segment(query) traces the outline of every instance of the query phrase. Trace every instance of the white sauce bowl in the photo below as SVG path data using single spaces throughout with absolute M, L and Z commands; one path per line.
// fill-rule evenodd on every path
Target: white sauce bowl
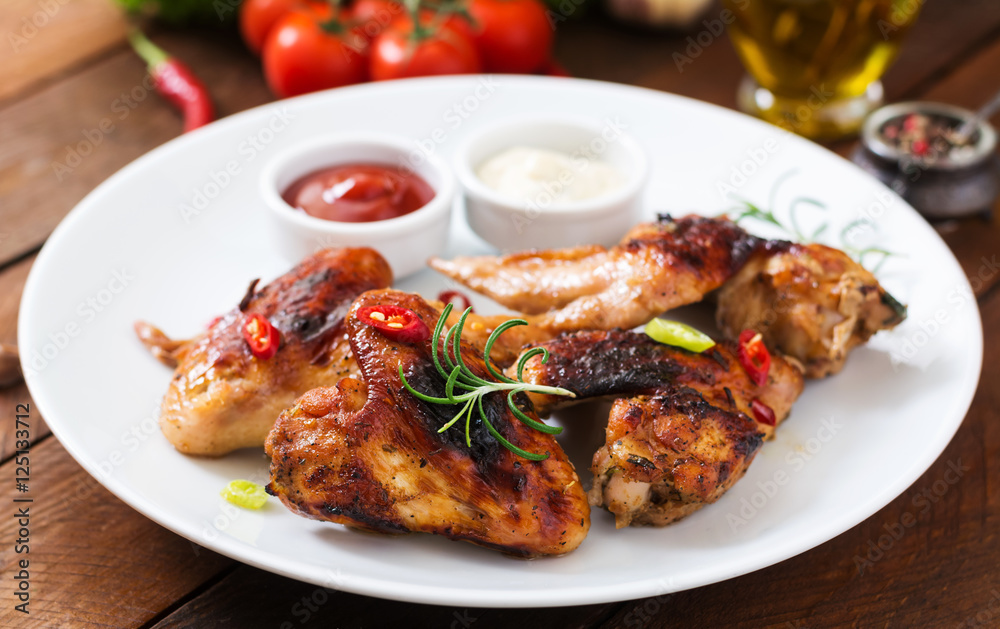
M 490 244 L 504 251 L 566 247 L 582 244 L 614 245 L 640 218 L 640 194 L 647 178 L 648 162 L 645 153 L 638 143 L 610 122 L 591 119 L 532 117 L 506 120 L 473 133 L 458 147 L 456 158 L 456 174 L 464 189 L 467 220 L 474 232 Z M 510 198 L 486 185 L 476 174 L 480 166 L 491 158 L 517 145 L 556 151 L 570 155 L 582 153 L 616 168 L 625 175 L 625 182 L 619 187 L 592 199 L 559 203 L 546 201 L 544 195 L 530 201 Z
M 273 226 L 273 233 L 278 251 L 290 260 L 297 261 L 322 248 L 370 246 L 380 252 L 389 263 L 397 279 L 424 269 L 428 258 L 444 250 L 448 237 L 455 185 L 453 175 L 445 163 L 435 156 L 426 156 L 418 163 L 411 160 L 412 146 L 408 139 L 376 134 L 344 134 L 318 137 L 285 150 L 265 166 L 261 174 L 260 193 L 268 207 Z M 424 206 L 408 214 L 387 220 L 359 223 L 338 222 L 317 218 L 291 206 L 282 198 L 282 193 L 301 177 L 325 168 L 349 164 L 377 164 L 389 167 L 399 167 L 414 172 L 426 181 L 435 192 L 435 196 Z

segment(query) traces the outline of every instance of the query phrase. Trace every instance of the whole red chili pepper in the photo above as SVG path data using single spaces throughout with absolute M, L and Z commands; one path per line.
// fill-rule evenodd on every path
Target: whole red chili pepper
M 132 30 L 129 34 L 129 39 L 135 52 L 145 60 L 156 90 L 182 112 L 184 119 L 184 133 L 210 123 L 214 118 L 214 108 L 208 92 L 204 85 L 187 66 L 155 45 L 138 30 Z

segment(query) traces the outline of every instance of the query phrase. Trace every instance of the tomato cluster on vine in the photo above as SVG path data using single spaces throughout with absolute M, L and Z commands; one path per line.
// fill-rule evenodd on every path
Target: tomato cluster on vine
M 240 30 L 248 47 L 261 56 L 266 80 L 276 96 L 283 97 L 368 81 L 447 74 L 468 74 L 480 72 L 567 75 L 551 58 L 555 29 L 541 0 L 447 0 L 443 2 L 378 0 L 356 0 L 348 6 L 317 0 L 244 0 L 240 12 Z

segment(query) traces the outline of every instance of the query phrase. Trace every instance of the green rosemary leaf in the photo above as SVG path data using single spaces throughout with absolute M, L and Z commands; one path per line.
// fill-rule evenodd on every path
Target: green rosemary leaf
M 448 380 L 446 381 L 445 392 L 447 398 L 451 400 L 454 399 L 454 389 L 457 379 L 461 372 L 461 367 L 455 367 L 449 376 Z
M 457 367 L 456 363 L 452 360 L 451 351 L 452 338 L 458 330 L 458 326 L 452 326 L 445 335 L 443 344 L 444 356 L 444 361 L 447 368 L 448 374 Z M 437 343 L 437 339 L 435 339 L 435 346 Z
M 523 371 L 528 360 L 537 355 L 542 354 L 541 363 L 545 364 L 550 356 L 546 348 L 536 347 L 529 350 L 522 355 L 517 364 L 516 371 L 518 380 L 523 382 Z
M 403 371 L 403 367 L 401 363 L 399 366 L 399 375 L 405 389 L 411 394 L 421 400 L 429 403 L 446 404 L 457 403 L 448 398 L 439 398 L 426 395 L 415 390 L 408 382 Z
M 898 256 L 902 257 L 901 255 L 884 249 L 873 247 L 868 247 L 857 252 L 857 258 L 859 263 L 863 265 L 865 257 L 872 254 L 881 256 L 880 260 L 872 270 L 873 274 L 878 271 L 890 257 Z
M 805 204 L 812 205 L 825 211 L 826 205 L 814 199 L 800 197 L 793 200 L 789 207 L 789 218 L 797 240 L 802 241 L 806 241 L 807 239 L 798 223 L 797 216 L 797 209 L 800 204 Z
M 502 333 L 511 328 L 521 325 L 527 325 L 527 321 L 523 319 L 514 319 L 503 323 L 497 327 L 489 337 L 484 349 L 484 360 L 488 370 L 492 376 L 503 382 L 511 384 L 515 383 L 516 381 L 504 375 L 493 367 L 490 357 L 492 349 L 494 344 Z
M 432 344 L 432 357 L 434 365 L 441 376 L 447 378 L 449 374 L 443 367 L 440 362 L 438 355 L 438 340 L 440 339 L 444 324 L 453 307 L 450 303 L 445 306 L 442 312 L 435 327 L 433 337 L 434 341 Z
M 491 383 L 476 375 L 465 365 L 461 352 L 461 347 L 460 342 L 465 323 L 473 308 L 469 307 L 460 318 L 457 324 L 453 330 L 457 330 L 453 337 L 454 353 L 455 362 L 461 369 L 462 380 L 470 385 L 481 386 L 490 386 Z
M 466 438 L 466 445 L 471 448 L 471 437 L 470 428 L 473 410 L 471 400 L 469 406 L 466 416 L 465 432 Z M 475 400 L 481 413 L 482 413 L 482 395 L 475 397 Z M 482 416 L 485 420 L 485 415 Z
M 475 398 L 469 398 L 466 402 L 462 409 L 437 431 L 438 433 L 442 433 L 453 426 L 466 412 L 474 402 Z
M 840 238 L 841 242 L 846 243 L 849 233 L 855 228 L 866 224 L 870 224 L 870 220 L 867 218 L 859 218 L 854 220 L 853 220 L 843 227 L 840 233 Z
M 489 355 L 499 335 L 514 326 L 528 324 L 523 319 L 509 320 L 497 327 L 488 339 L 483 356 L 487 369 L 498 381 L 492 382 L 475 374 L 463 360 L 461 339 L 465 324 L 471 312 L 471 307 L 464 312 L 455 326 L 444 332 L 445 321 L 452 309 L 452 305 L 447 303 L 435 327 L 431 351 L 432 359 L 439 375 L 445 379 L 445 398 L 432 397 L 415 390 L 406 379 L 402 365 L 399 365 L 399 375 L 405 389 L 416 398 L 429 403 L 456 405 L 464 403 L 460 411 L 437 431 L 443 433 L 465 416 L 465 439 L 467 447 L 471 447 L 471 432 L 472 412 L 477 409 L 490 434 L 507 448 L 519 456 L 535 461 L 547 459 L 549 455 L 537 455 L 518 448 L 502 437 L 491 424 L 483 408 L 482 398 L 486 395 L 503 390 L 509 391 L 508 405 L 515 417 L 529 427 L 547 434 L 559 434 L 563 429 L 546 425 L 528 416 L 518 408 L 513 399 L 514 394 L 524 391 L 554 395 L 576 397 L 573 392 L 557 387 L 523 383 L 523 371 L 526 361 L 532 357 L 541 354 L 543 363 L 548 360 L 549 354 L 545 348 L 534 348 L 525 353 L 518 362 L 517 380 L 512 379 L 497 371 L 490 362 Z M 466 393 L 455 395 L 455 388 L 466 389 Z M 443 360 L 439 353 L 443 346 Z
M 548 453 L 543 455 L 532 453 L 524 450 L 512 444 L 499 433 L 491 424 L 482 408 L 481 397 L 478 402 L 480 413 L 486 427 L 490 434 L 509 450 L 522 457 L 534 461 L 541 461 L 550 457 Z
M 768 207 L 773 209 L 776 205 L 777 195 L 784 183 L 797 174 L 797 169 L 791 169 L 782 175 L 773 185 L 769 196 Z
M 513 398 L 515 394 L 521 391 L 516 389 L 509 392 L 507 399 L 509 410 L 523 423 L 541 432 L 552 435 L 561 434 L 564 428 L 560 427 L 550 426 L 535 420 L 529 417 L 518 408 Z

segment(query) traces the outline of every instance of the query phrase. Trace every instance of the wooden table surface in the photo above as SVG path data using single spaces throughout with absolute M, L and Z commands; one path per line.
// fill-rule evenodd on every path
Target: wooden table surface
M 77 464 L 48 432 L 37 412 L 32 413 L 31 615 L 14 610 L 15 540 L 19 529 L 13 507 L 15 405 L 32 403 L 24 384 L 0 391 L 0 449 L 4 510 L 0 522 L 0 627 L 391 627 L 681 627 L 768 626 L 793 628 L 859 626 L 1000 627 L 1000 381 L 994 367 L 1000 368 L 1000 236 L 996 222 L 971 219 L 937 226 L 974 284 L 985 330 L 985 365 L 975 400 L 958 433 L 937 462 L 910 489 L 866 521 L 813 550 L 756 573 L 698 589 L 649 599 L 560 609 L 516 610 L 450 608 L 400 603 L 321 589 L 255 569 L 201 548 L 150 521 L 114 497 Z M 0 342 L 15 342 L 18 302 L 34 257 L 54 227 L 84 195 L 126 163 L 180 133 L 181 121 L 158 96 L 138 93 L 122 110 L 120 101 L 142 84 L 144 67 L 123 43 L 124 22 L 105 0 L 4 0 L 0 13 L 0 139 Z M 688 34 L 643 33 L 617 25 L 597 14 L 559 25 L 557 56 L 575 76 L 615 81 L 676 93 L 732 108 L 741 67 L 725 36 L 709 44 L 679 73 L 671 56 L 686 50 Z M 889 100 L 934 99 L 974 108 L 1000 87 L 1000 4 L 996 0 L 930 0 L 900 57 L 884 80 Z M 210 31 L 158 32 L 154 39 L 193 66 L 211 88 L 221 116 L 271 101 L 258 65 L 234 35 Z M 115 125 L 70 172 L 58 176 L 52 166 L 110 115 Z M 951 465 L 969 468 L 958 482 L 938 492 Z M 845 155 L 853 144 L 846 142 L 832 148 Z M 714 6 L 705 19 L 718 19 L 720 8 Z M 859 571 L 859 557 L 876 559 Z M 915 521 L 900 534 L 899 522 Z

